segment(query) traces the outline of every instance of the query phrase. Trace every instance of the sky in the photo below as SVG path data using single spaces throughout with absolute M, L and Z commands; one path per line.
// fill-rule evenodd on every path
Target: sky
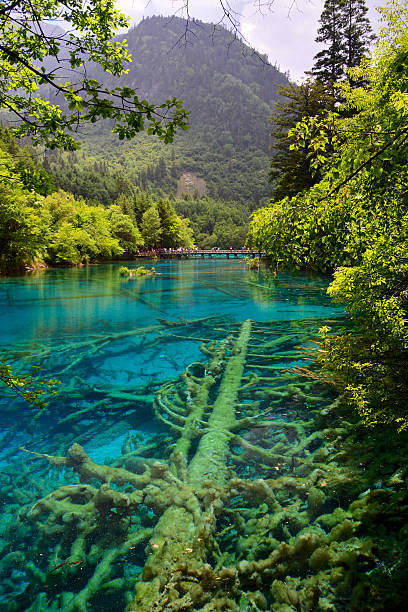
M 305 72 L 313 66 L 313 57 L 321 47 L 314 42 L 317 34 L 318 22 L 324 4 L 324 0 L 275 0 L 271 1 L 259 0 L 229 0 L 232 19 L 239 24 L 239 30 L 246 42 L 258 51 L 267 55 L 271 64 L 276 65 L 282 72 L 288 72 L 292 80 L 301 81 Z M 116 0 L 118 8 L 131 18 L 132 25 L 138 23 L 144 16 L 155 15 L 172 15 L 185 16 L 186 0 Z M 221 3 L 228 5 L 227 0 L 188 0 L 189 12 L 190 16 L 209 22 L 219 22 L 223 14 Z M 378 17 L 375 7 L 386 4 L 385 0 L 366 0 L 366 4 L 369 8 L 369 17 L 375 32 L 378 31 Z M 229 22 L 223 21 L 227 27 Z

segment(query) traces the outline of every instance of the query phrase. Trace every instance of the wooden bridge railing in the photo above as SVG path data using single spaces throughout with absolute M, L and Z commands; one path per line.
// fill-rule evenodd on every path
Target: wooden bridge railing
M 222 256 L 227 258 L 234 257 L 236 258 L 245 256 L 246 257 L 257 257 L 263 255 L 263 253 L 259 251 L 247 249 L 229 249 L 205 250 L 201 249 L 195 250 L 194 249 L 174 250 L 165 249 L 163 250 L 139 252 L 138 257 L 153 257 L 155 256 L 161 258 L 187 258 L 200 257 L 202 258 L 209 257 L 209 258 Z

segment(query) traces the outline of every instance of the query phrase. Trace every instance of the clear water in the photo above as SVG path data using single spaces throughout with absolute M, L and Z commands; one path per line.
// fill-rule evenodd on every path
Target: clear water
M 248 271 L 242 261 L 218 260 L 162 261 L 154 264 L 159 275 L 127 279 L 119 276 L 117 264 L 80 268 L 49 270 L 28 276 L 0 279 L 0 332 L 2 340 L 2 354 L 21 373 L 28 373 L 33 365 L 43 367 L 47 377 L 52 377 L 71 387 L 89 385 L 89 397 L 103 399 L 106 389 L 130 391 L 151 381 L 153 386 L 177 377 L 187 365 L 201 357 L 200 346 L 202 339 L 222 338 L 224 334 L 211 328 L 221 326 L 222 318 L 228 323 L 243 321 L 248 318 L 260 322 L 277 323 L 282 332 L 299 322 L 310 322 L 310 332 L 313 336 L 324 321 L 342 316 L 342 311 L 334 306 L 326 295 L 327 280 L 320 277 L 311 278 L 301 274 L 294 276 L 281 274 L 277 284 L 273 277 L 263 272 Z M 53 402 L 46 418 L 53 422 L 55 415 L 79 407 L 84 398 L 75 402 L 66 398 L 62 385 L 59 399 Z M 202 319 L 191 332 L 180 320 L 192 321 Z M 161 320 L 178 323 L 177 328 L 163 326 Z M 4 400 L 8 414 L 11 408 L 8 400 Z M 22 403 L 19 407 L 25 414 L 26 409 Z
M 343 320 L 343 312 L 332 304 L 326 294 L 328 278 L 283 274 L 277 280 L 267 273 L 247 270 L 243 261 L 226 260 L 155 261 L 157 276 L 120 278 L 117 264 L 45 271 L 27 276 L 0 279 L 0 315 L 1 353 L 18 373 L 29 373 L 32 366 L 42 367 L 45 375 L 62 381 L 58 395 L 41 414 L 2 391 L 1 404 L 0 458 L 2 469 L 2 517 L 0 531 L 0 577 L 0 605 L 6 610 L 126 610 L 135 581 L 150 553 L 145 542 L 137 548 L 137 557 L 121 552 L 106 579 L 125 581 L 119 590 L 102 586 L 82 604 L 72 602 L 86 587 L 99 563 L 91 544 L 101 551 L 120 545 L 93 535 L 82 553 L 87 559 L 75 559 L 68 536 L 44 535 L 39 524 L 48 520 L 45 513 L 37 520 L 30 520 L 30 512 L 37 502 L 60 486 L 78 484 L 78 475 L 70 468 L 57 469 L 35 453 L 65 456 L 72 443 L 79 442 L 94 462 L 132 468 L 119 459 L 136 448 L 148 464 L 157 459 L 168 463 L 171 446 L 179 434 L 167 424 L 168 415 L 159 421 L 154 411 L 154 397 L 165 388 L 188 407 L 187 397 L 180 374 L 194 362 L 207 362 L 202 346 L 216 345 L 231 336 L 225 360 L 231 359 L 243 320 L 252 320 L 251 338 L 237 401 L 237 418 L 243 417 L 269 419 L 309 423 L 312 412 L 323 409 L 334 400 L 333 392 L 316 381 L 309 381 L 285 371 L 295 366 L 310 366 L 304 351 L 317 336 L 317 329 L 324 324 L 335 325 Z M 299 463 L 289 451 L 302 437 L 296 430 L 271 428 L 264 422 L 262 426 L 246 427 L 230 445 L 235 458 L 225 457 L 232 475 L 251 480 L 291 474 Z M 284 438 L 288 463 L 254 457 L 241 462 L 246 442 L 267 450 Z M 219 545 L 228 566 L 246 558 L 234 534 L 230 540 L 222 535 Z M 292 500 L 280 500 L 313 521 L 315 516 L 292 490 Z M 137 530 L 137 525 L 155 524 L 154 512 L 148 508 L 149 520 L 136 514 L 121 542 Z M 305 461 L 323 446 L 318 438 L 295 455 Z M 251 593 L 235 595 L 236 609 L 252 610 Z M 337 493 L 334 507 L 329 495 L 317 513 L 330 512 L 339 504 L 348 505 Z M 254 499 L 251 517 L 256 521 L 269 512 L 261 502 Z M 215 403 L 220 382 L 212 390 L 208 405 Z M 287 536 L 281 528 L 280 539 L 289 541 L 300 529 Z M 293 579 L 308 580 L 310 568 Z M 271 606 L 270 584 L 263 595 Z M 196 441 L 189 450 L 188 462 L 196 451 Z M 126 488 L 112 481 L 112 487 L 128 493 Z M 50 575 L 57 578 L 51 589 L 47 583 Z M 200 366 L 191 366 L 199 379 Z M 98 488 L 101 483 L 91 477 L 90 482 Z M 255 374 L 259 382 L 247 385 Z M 215 567 L 211 552 L 206 560 Z M 67 563 L 74 559 L 78 565 Z

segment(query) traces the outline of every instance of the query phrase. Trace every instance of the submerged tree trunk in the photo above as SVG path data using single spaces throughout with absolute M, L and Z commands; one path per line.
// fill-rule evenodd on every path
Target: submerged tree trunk
M 211 484 L 219 487 L 225 485 L 228 475 L 227 461 L 232 430 L 236 422 L 235 407 L 244 369 L 248 343 L 250 338 L 251 320 L 246 320 L 242 325 L 239 336 L 235 342 L 221 381 L 220 387 L 209 419 L 207 430 L 201 438 L 197 450 L 184 473 L 187 481 L 185 485 L 185 506 L 170 506 L 162 516 L 154 530 L 150 547 L 150 553 L 142 574 L 142 580 L 137 584 L 135 597 L 128 609 L 131 612 L 146 612 L 150 610 L 161 609 L 160 604 L 183 599 L 186 606 L 201 602 L 206 595 L 201 585 L 195 581 L 183 580 L 178 574 L 184 565 L 188 565 L 189 571 L 195 570 L 199 573 L 205 568 L 208 552 L 207 548 L 211 543 L 216 509 L 212 503 L 204 512 L 202 495 L 199 490 L 204 481 L 211 481 Z M 190 439 L 191 429 L 194 425 L 191 415 L 200 416 L 209 408 L 203 404 L 208 398 L 209 379 L 204 378 L 201 388 L 196 391 L 196 402 L 194 408 L 186 418 L 186 427 L 180 440 Z M 184 454 L 182 461 L 187 459 L 188 446 L 184 441 L 176 452 Z M 219 498 L 216 505 L 222 507 Z

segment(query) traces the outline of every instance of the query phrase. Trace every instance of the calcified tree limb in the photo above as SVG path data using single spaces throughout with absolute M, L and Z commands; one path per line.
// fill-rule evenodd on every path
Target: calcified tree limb
M 195 396 L 198 400 L 194 408 L 199 408 L 199 414 L 204 417 L 210 414 L 204 431 L 201 435 L 197 450 L 187 466 L 184 461 L 189 449 L 192 422 L 186 419 L 189 433 L 181 441 L 173 459 L 178 460 L 179 466 L 176 473 L 186 482 L 185 491 L 191 491 L 187 506 L 168 509 L 160 519 L 153 535 L 155 550 L 151 551 L 143 572 L 142 579 L 137 586 L 136 596 L 129 608 L 131 612 L 166 609 L 166 604 L 170 606 L 171 598 L 168 585 L 172 585 L 173 596 L 179 605 L 187 597 L 193 606 L 202 608 L 208 595 L 202 585 L 187 580 L 191 575 L 204 576 L 210 568 L 206 563 L 208 553 L 212 550 L 216 558 L 218 554 L 213 535 L 216 517 L 222 511 L 230 496 L 241 495 L 248 499 L 257 499 L 266 503 L 270 511 L 282 514 L 280 505 L 276 499 L 272 488 L 263 480 L 251 482 L 234 479 L 228 482 L 229 472 L 227 461 L 231 454 L 230 445 L 235 439 L 233 432 L 236 428 L 252 425 L 251 419 L 236 420 L 236 409 L 243 376 L 251 330 L 251 321 L 247 320 L 242 326 L 228 357 L 214 404 L 210 407 L 205 405 L 208 400 L 208 393 L 205 384 L 201 385 L 197 378 L 190 383 L 197 386 Z M 221 570 L 219 575 L 213 576 L 214 581 L 231 579 L 231 574 Z M 174 524 L 183 525 L 179 532 L 174 533 Z M 226 597 L 225 606 L 236 604 Z M 217 364 L 219 355 L 215 355 Z M 223 562 L 220 556 L 219 565 Z
M 234 345 L 233 352 L 227 364 L 208 424 L 208 431 L 201 439 L 197 450 L 189 466 L 189 478 L 192 483 L 200 483 L 205 472 L 209 477 L 219 484 L 224 484 L 227 478 L 227 470 L 225 464 L 226 457 L 228 456 L 231 437 L 230 432 L 236 422 L 235 409 L 244 369 L 247 349 L 251 331 L 251 321 L 247 320 L 243 323 L 240 334 Z
M 210 389 L 216 384 L 224 366 L 225 351 L 228 339 L 219 343 L 213 342 L 201 345 L 201 350 L 211 357 L 206 365 L 198 361 L 189 365 L 181 376 L 183 397 L 180 396 L 181 390 L 173 384 L 165 385 L 156 393 L 154 408 L 156 417 L 174 430 L 179 437 L 176 447 L 186 459 L 193 439 L 206 433 L 207 425 L 206 419 L 210 409 L 208 405 Z M 193 374 L 199 369 L 201 376 Z
M 187 459 L 192 440 L 195 436 L 195 432 L 200 424 L 202 425 L 204 415 L 208 408 L 209 394 L 211 389 L 216 382 L 222 370 L 222 363 L 225 356 L 225 350 L 226 340 L 217 347 L 213 347 L 213 354 L 205 370 L 203 379 L 199 382 L 191 381 L 191 377 L 186 377 L 187 401 L 186 405 L 189 410 L 189 413 L 185 421 L 180 439 L 176 442 L 176 447 Z
M 160 483 L 162 481 L 176 485 L 180 484 L 175 476 L 172 475 L 166 465 L 158 462 L 146 469 L 144 474 L 138 475 L 125 469 L 103 465 L 93 462 L 81 446 L 77 444 L 74 444 L 69 448 L 67 457 L 57 456 L 33 452 L 28 450 L 23 447 L 19 450 L 30 453 L 33 457 L 39 459 L 44 458 L 52 465 L 60 467 L 70 467 L 79 474 L 81 482 L 85 482 L 93 479 L 97 479 L 103 483 L 121 485 L 129 484 L 136 489 L 142 489 L 151 484 L 156 485 L 156 480 Z
M 113 466 L 102 466 L 92 461 L 80 446 L 72 445 L 66 458 L 32 453 L 33 457 L 42 458 L 57 466 L 70 467 L 79 474 L 81 484 L 59 489 L 33 507 L 27 517 L 47 532 L 55 528 L 60 541 L 55 548 L 54 562 L 83 556 L 93 567 L 90 589 L 75 595 L 64 593 L 64 610 L 82 610 L 113 581 L 116 588 L 127 591 L 132 602 L 127 609 L 132 612 L 191 609 L 210 610 L 215 600 L 220 610 L 234 609 L 242 591 L 258 589 L 249 572 L 258 574 L 256 580 L 270 580 L 273 563 L 268 555 L 276 546 L 276 539 L 289 541 L 288 511 L 297 530 L 305 526 L 323 502 L 318 487 L 328 479 L 340 488 L 345 481 L 344 476 L 336 482 L 337 471 L 308 456 L 308 446 L 320 440 L 306 419 L 294 425 L 277 416 L 268 420 L 272 401 L 284 401 L 294 395 L 303 400 L 307 398 L 307 388 L 296 385 L 286 395 L 273 381 L 288 377 L 245 375 L 256 369 L 248 355 L 249 341 L 256 346 L 256 360 L 262 360 L 262 339 L 254 340 L 251 321 L 245 321 L 233 336 L 222 342 L 203 346 L 209 361 L 190 364 L 178 383 L 166 384 L 159 390 L 157 408 L 164 412 L 167 425 L 172 422 L 178 437 L 168 464 L 154 462 L 137 455 L 137 473 L 121 467 L 122 461 Z M 98 528 L 102 516 L 116 527 L 124 543 L 138 535 L 134 525 L 146 507 L 154 512 L 148 528 L 157 521 L 151 531 L 140 530 L 144 540 L 148 539 L 147 558 L 136 592 L 130 596 L 124 580 L 107 571 L 118 557 L 114 554 L 113 529 L 103 539 Z M 223 548 L 221 540 L 231 536 L 232 528 L 223 521 L 230 516 L 245 542 L 235 557 Z M 241 474 L 256 463 L 258 473 L 276 476 L 267 480 L 245 480 L 234 476 L 234 462 Z M 254 566 L 251 546 L 256 547 L 255 536 L 263 540 L 268 557 Z M 242 398 L 248 390 L 262 392 L 261 379 L 265 382 L 261 411 L 257 403 L 246 404 Z M 302 477 L 277 476 L 288 458 L 293 463 L 284 470 L 302 468 Z M 260 504 L 266 504 L 269 512 L 260 522 L 255 535 L 251 528 Z M 197 435 L 200 439 L 197 450 L 190 463 L 191 441 Z M 248 566 L 228 567 L 235 560 L 249 559 Z M 232 498 L 239 497 L 247 507 L 236 510 Z M 97 539 L 97 554 L 90 556 L 89 543 Z M 72 532 L 70 520 L 76 527 L 74 541 L 67 542 L 67 534 Z M 309 504 L 307 492 L 312 489 L 316 508 Z M 271 401 L 264 392 L 280 389 Z M 120 555 L 125 558 L 129 549 L 123 544 Z M 131 465 L 132 454 L 127 447 L 126 454 Z M 94 485 L 95 479 L 103 483 L 98 490 Z M 268 337 L 265 343 L 271 343 L 278 338 Z M 306 503 L 311 507 L 303 511 L 299 508 Z M 269 346 L 264 355 L 268 361 Z
M 201 438 L 196 453 L 184 471 L 186 479 L 186 491 L 190 488 L 191 496 L 185 507 L 169 508 L 160 519 L 153 536 L 157 549 L 151 552 L 143 571 L 142 579 L 138 584 L 135 598 L 129 608 L 131 612 L 154 610 L 157 603 L 163 596 L 163 590 L 172 577 L 172 569 L 188 561 L 192 569 L 203 570 L 211 543 L 216 513 L 222 509 L 224 503 L 220 489 L 226 482 L 228 473 L 226 465 L 231 437 L 231 430 L 236 422 L 235 408 L 244 368 L 248 343 L 251 329 L 251 320 L 243 322 L 239 336 L 233 345 L 207 425 L 207 430 Z M 187 455 L 191 441 L 191 432 L 194 419 L 206 412 L 209 388 L 213 385 L 211 368 L 219 368 L 220 358 L 224 353 L 223 346 L 210 362 L 209 374 L 198 388 L 191 405 L 190 420 L 186 420 L 188 434 L 180 438 L 176 455 L 180 464 L 181 458 Z M 198 604 L 206 596 L 201 588 L 185 587 L 181 586 L 180 591 L 176 591 L 179 597 L 188 596 Z M 209 488 L 199 491 L 204 479 L 211 482 Z M 173 531 L 177 524 L 177 534 Z
M 54 556 L 49 559 L 48 580 L 52 579 L 53 567 L 68 558 L 70 563 L 82 565 L 88 573 L 91 568 L 92 573 L 84 588 L 76 594 L 66 592 L 63 596 L 63 612 L 84 612 L 90 600 L 108 583 L 114 571 L 114 563 L 125 557 L 131 550 L 150 538 L 153 530 L 149 528 L 140 529 L 136 532 L 128 533 L 130 525 L 128 517 L 135 514 L 141 500 L 141 493 L 137 490 L 130 494 L 124 494 L 110 488 L 109 484 L 104 484 L 98 489 L 86 484 L 64 486 L 37 502 L 28 513 L 27 518 L 37 524 L 41 537 L 45 541 L 60 535 L 61 542 Z M 116 533 L 116 538 L 104 542 L 104 529 Z M 118 580 L 110 589 L 123 589 L 123 580 Z M 40 581 L 45 582 L 48 576 L 44 575 Z
M 218 317 L 209 317 L 190 320 L 180 318 L 175 321 L 168 321 L 165 319 L 157 318 L 158 323 L 144 327 L 121 332 L 113 332 L 102 334 L 91 334 L 88 339 L 80 342 L 63 342 L 59 341 L 57 346 L 47 346 L 37 350 L 37 345 L 25 342 L 12 349 L 0 349 L 0 355 L 3 353 L 16 359 L 21 358 L 28 359 L 32 361 L 40 361 L 51 357 L 54 359 L 66 355 L 72 352 L 84 351 L 84 356 L 90 351 L 97 350 L 116 341 L 139 336 L 143 339 L 147 335 L 162 331 L 167 328 L 185 328 L 190 329 L 202 325 L 206 322 L 211 326 L 221 318 Z

